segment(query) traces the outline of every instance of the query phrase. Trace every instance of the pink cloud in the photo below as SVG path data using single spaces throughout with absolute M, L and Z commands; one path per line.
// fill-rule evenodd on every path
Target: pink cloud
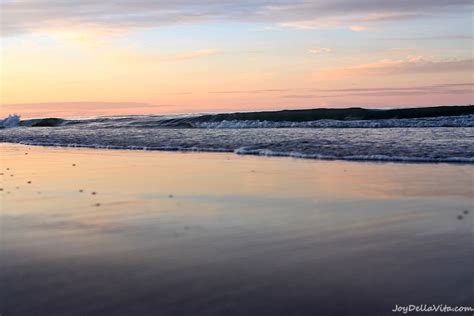
M 314 48 L 309 50 L 310 53 L 317 54 L 324 53 L 328 53 L 332 52 L 332 49 L 330 48 L 323 47 L 321 48 Z
M 351 30 L 357 32 L 364 31 L 368 29 L 368 27 L 367 26 L 359 25 L 354 25 L 350 27 Z
M 162 113 L 177 112 L 180 106 L 170 105 L 158 105 L 146 103 L 130 102 L 47 102 L 45 103 L 2 104 L 0 107 L 0 117 L 4 117 L 9 114 L 15 113 L 20 114 L 23 118 L 42 117 L 70 117 L 79 116 L 84 117 L 93 116 L 116 115 L 124 115 L 145 114 L 161 112 Z
M 427 60 L 422 57 L 410 57 L 412 58 L 394 60 L 392 59 L 387 59 L 372 63 L 343 68 L 336 68 L 323 70 L 314 74 L 313 78 L 317 80 L 331 80 L 354 77 L 365 76 L 379 76 L 403 74 L 418 73 L 435 73 L 462 72 L 471 71 L 472 69 L 474 59 L 457 60 L 449 61 L 433 61 Z

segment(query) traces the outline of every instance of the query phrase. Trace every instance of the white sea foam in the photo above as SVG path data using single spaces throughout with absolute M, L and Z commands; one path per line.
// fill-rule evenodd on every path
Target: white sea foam
M 266 149 L 250 149 L 243 147 L 234 151 L 234 153 L 242 155 L 252 155 L 274 157 L 286 157 L 321 160 L 338 160 L 361 161 L 391 162 L 434 163 L 448 162 L 451 163 L 474 163 L 474 157 L 447 157 L 443 158 L 427 157 L 414 157 L 398 156 L 376 155 L 358 155 L 340 156 L 313 154 L 305 154 L 297 152 L 288 152 L 274 151 Z
M 10 128 L 19 126 L 20 120 L 20 116 L 16 114 L 12 114 L 14 115 L 9 115 L 9 116 L 1 120 L 0 121 L 0 128 Z
M 211 122 L 193 122 L 193 126 L 199 128 L 213 128 L 220 129 L 231 128 L 235 129 L 250 128 L 387 128 L 410 127 L 420 128 L 431 127 L 474 127 L 474 115 L 466 115 L 464 116 L 449 116 L 430 118 L 396 119 L 364 120 L 321 120 L 301 122 L 285 121 L 234 120 L 226 120 Z
M 91 145 L 71 143 L 72 144 L 57 143 L 39 142 L 23 141 L 19 144 L 38 146 L 60 147 L 75 148 L 88 148 L 114 150 L 132 150 L 155 151 L 201 152 L 234 153 L 240 155 L 250 155 L 272 157 L 285 157 L 318 160 L 338 160 L 357 161 L 380 162 L 394 162 L 417 163 L 474 163 L 474 157 L 445 157 L 441 158 L 431 157 L 416 157 L 398 156 L 376 155 L 356 155 L 340 156 L 313 154 L 307 154 L 291 151 L 292 152 L 276 151 L 265 149 L 254 149 L 243 147 L 233 150 L 222 148 L 194 147 L 170 146 L 123 146 L 109 145 L 91 144 Z

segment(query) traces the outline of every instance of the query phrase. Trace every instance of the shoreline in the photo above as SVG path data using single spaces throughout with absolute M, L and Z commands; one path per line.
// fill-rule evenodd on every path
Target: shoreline
M 274 158 L 288 158 L 317 161 L 336 161 L 386 163 L 415 164 L 452 164 L 469 165 L 474 164 L 474 157 L 461 157 L 439 158 L 407 157 L 394 157 L 379 155 L 359 157 L 357 156 L 339 157 L 316 155 L 309 155 L 292 152 L 288 153 L 280 152 L 274 152 L 270 150 L 264 150 L 260 149 L 254 150 L 249 150 L 240 148 L 235 150 L 207 148 L 180 148 L 125 146 L 113 146 L 70 144 L 38 143 L 22 142 L 18 143 L 4 142 L 0 142 L 0 144 L 52 148 L 88 149 L 95 150 L 141 151 L 152 152 L 169 152 L 192 153 L 216 153 L 231 154 L 241 156 L 250 156 Z

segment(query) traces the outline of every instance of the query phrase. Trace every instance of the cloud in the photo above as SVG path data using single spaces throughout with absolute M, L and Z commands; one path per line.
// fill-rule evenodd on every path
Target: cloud
M 309 50 L 309 52 L 315 54 L 328 53 L 332 52 L 332 49 L 330 48 L 323 47 L 321 48 L 314 48 Z
M 386 22 L 393 22 L 438 16 L 460 8 L 467 8 L 472 6 L 463 1 L 456 1 L 449 4 L 438 1 L 429 1 L 407 3 L 404 1 L 393 1 L 389 4 L 388 1 L 349 1 L 335 1 L 324 5 L 312 2 L 312 5 L 300 6 L 301 11 L 299 15 L 294 14 L 295 17 L 302 17 L 312 12 L 311 18 L 307 19 L 296 19 L 279 23 L 281 27 L 300 29 L 348 28 L 352 30 L 358 32 L 370 29 L 369 25 L 373 25 Z
M 289 91 L 286 89 L 261 89 L 257 90 L 238 90 L 218 91 L 212 91 L 207 93 L 214 94 L 254 94 L 267 93 L 278 92 L 282 92 Z
M 359 25 L 354 25 L 350 27 L 351 30 L 357 32 L 364 31 L 368 29 L 368 27 L 367 26 Z
M 311 99 L 319 97 L 317 96 L 319 95 L 309 94 L 293 94 L 289 95 L 286 95 L 282 96 L 283 98 L 298 99 Z
M 210 56 L 215 55 L 219 53 L 219 51 L 215 49 L 201 49 L 203 50 L 199 50 L 181 53 L 176 54 L 167 56 L 159 57 L 157 59 L 165 61 L 180 61 L 198 58 Z
M 422 86 L 406 87 L 377 87 L 355 88 L 327 89 L 317 89 L 311 91 L 313 92 L 325 94 L 294 94 L 281 96 L 284 98 L 299 99 L 329 98 L 348 97 L 362 96 L 367 97 L 391 97 L 396 96 L 401 97 L 405 96 L 426 95 L 449 95 L 472 94 L 474 83 L 452 83 L 448 84 L 439 84 Z
M 264 0 L 203 0 L 199 1 L 191 0 L 170 1 L 166 0 L 112 0 L 108 1 L 86 0 L 32 0 L 12 1 L 4 0 L 0 3 L 2 14 L 0 31 L 4 35 L 13 35 L 44 30 L 77 29 L 89 28 L 107 30 L 113 34 L 140 28 L 151 28 L 175 24 L 198 23 L 210 21 L 234 21 L 272 23 L 287 27 L 304 28 L 338 27 L 407 19 L 469 12 L 473 6 L 471 0 L 415 0 L 335 0 L 331 1 L 323 0 L 282 0 L 278 1 Z
M 216 49 L 205 49 L 183 52 L 172 54 L 163 54 L 144 52 L 139 51 L 132 49 L 115 48 L 112 54 L 110 51 L 110 48 L 106 46 L 106 50 L 102 52 L 110 60 L 115 59 L 119 62 L 150 63 L 158 63 L 179 62 L 212 56 L 220 54 L 220 51 Z
M 279 23 L 280 27 L 299 29 L 316 29 L 339 28 L 344 28 L 348 27 L 350 30 L 358 32 L 368 30 L 370 27 L 364 24 L 373 24 L 383 22 L 389 22 L 412 19 L 423 17 L 427 16 L 422 13 L 417 13 L 409 12 L 405 13 L 389 12 L 359 12 L 356 10 L 351 11 L 343 12 L 332 15 L 324 16 L 322 12 L 318 12 L 320 16 L 310 19 L 290 21 Z
M 382 40 L 412 41 L 418 41 L 445 40 L 473 40 L 474 36 L 472 35 L 450 34 L 446 34 L 448 35 L 429 36 L 407 37 L 396 37 L 382 38 Z
M 292 92 L 292 94 L 283 95 L 282 98 L 306 99 L 313 98 L 327 98 L 345 96 L 396 96 L 411 95 L 434 94 L 461 94 L 472 93 L 474 87 L 474 83 L 463 82 L 461 83 L 451 83 L 427 85 L 423 86 L 399 87 L 374 87 L 352 88 L 322 89 L 279 89 L 241 90 L 217 91 L 207 92 L 210 94 L 250 94 Z
M 379 91 L 399 91 L 404 90 L 402 91 L 434 90 L 441 90 L 445 91 L 454 88 L 462 88 L 473 87 L 474 83 L 450 83 L 446 84 L 440 84 L 423 86 L 405 87 L 392 87 L 388 88 L 384 87 L 380 88 L 379 87 L 357 88 L 350 88 L 328 89 L 316 89 L 312 91 L 325 92 L 356 92 Z
M 387 59 L 372 63 L 343 68 L 328 69 L 315 73 L 313 78 L 317 80 L 331 80 L 363 76 L 379 76 L 405 74 L 418 73 L 438 73 L 461 72 L 472 71 L 474 59 L 443 61 L 435 61 L 427 60 L 422 57 L 410 57 L 412 58 L 393 60 L 391 59 Z
M 193 92 L 189 92 L 185 91 L 187 92 L 170 92 L 165 94 L 172 95 L 189 95 L 193 94 Z
M 321 29 L 334 28 L 339 27 L 344 24 L 341 20 L 337 19 L 327 18 L 322 18 L 314 20 L 304 20 L 285 22 L 279 23 L 279 26 L 282 27 L 288 28 L 305 30 L 312 29 Z
M 169 112 L 176 112 L 177 106 L 171 105 L 157 105 L 148 103 L 128 102 L 48 102 L 44 103 L 30 103 L 2 104 L 0 107 L 0 113 L 3 117 L 14 112 L 20 114 L 25 118 L 32 117 L 68 117 L 77 116 L 77 113 L 84 117 L 88 116 L 105 115 L 131 114 L 144 113 Z

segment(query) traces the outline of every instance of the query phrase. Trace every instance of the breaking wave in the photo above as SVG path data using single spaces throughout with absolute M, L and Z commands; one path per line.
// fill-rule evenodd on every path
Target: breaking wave
M 383 128 L 406 127 L 474 127 L 474 106 L 467 106 L 453 106 L 418 108 L 379 110 L 358 108 L 336 109 L 325 109 L 293 110 L 214 114 L 161 116 L 156 115 L 142 116 L 100 117 L 90 119 L 72 120 L 57 118 L 44 118 L 23 120 L 17 115 L 11 115 L 0 122 L 0 127 L 58 127 L 81 124 L 84 128 L 209 128 L 327 128 Z
M 48 118 L 20 120 L 19 115 L 11 115 L 0 121 L 0 142 L 16 143 L 30 145 L 111 149 L 211 152 L 229 152 L 242 155 L 277 156 L 309 159 L 369 161 L 467 163 L 474 163 L 474 106 L 389 110 L 339 109 L 296 110 L 288 111 L 191 115 L 101 117 L 84 119 Z
M 20 122 L 20 116 L 15 114 L 14 115 L 10 115 L 7 117 L 1 120 L 0 121 L 0 128 L 8 128 L 15 127 L 19 126 Z

